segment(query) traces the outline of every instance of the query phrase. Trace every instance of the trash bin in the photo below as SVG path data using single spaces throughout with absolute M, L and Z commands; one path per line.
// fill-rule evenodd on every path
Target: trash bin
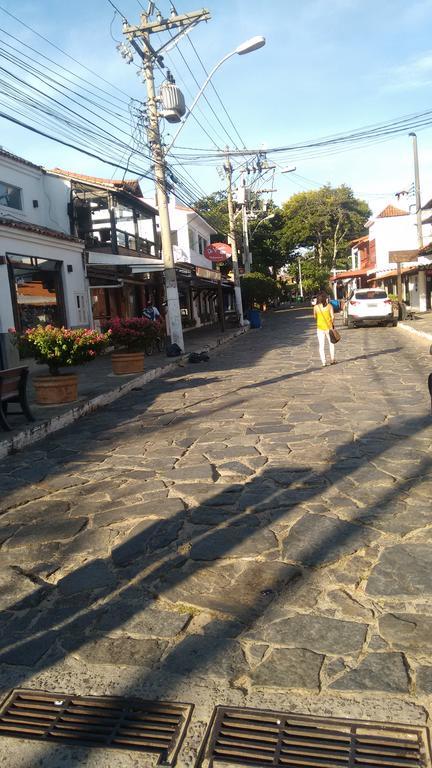
M 249 309 L 247 315 L 247 319 L 248 319 L 250 323 L 250 327 L 254 329 L 257 329 L 261 327 L 261 319 L 259 310 L 253 309 Z

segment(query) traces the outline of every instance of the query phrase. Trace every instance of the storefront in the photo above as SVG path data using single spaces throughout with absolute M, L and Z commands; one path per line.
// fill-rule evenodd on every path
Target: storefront
M 61 272 L 62 263 L 55 260 L 22 256 L 12 254 L 7 256 L 8 271 L 14 310 L 15 327 L 21 332 L 40 324 L 52 324 L 58 326 L 65 325 L 66 321 Z
M 38 324 L 44 325 L 49 323 L 71 327 L 89 326 L 90 312 L 83 260 L 83 244 L 74 238 L 47 228 L 23 222 L 0 220 L 0 346 L 2 350 L 2 367 L 11 367 L 18 362 L 16 351 L 11 345 L 8 330 L 13 327 L 22 332 Z
M 147 302 L 152 301 L 160 310 L 163 303 L 163 264 L 160 260 L 135 256 L 89 252 L 87 272 L 88 277 L 94 323 L 96 327 L 101 327 L 108 321 L 116 317 L 128 318 L 142 316 L 143 310 Z

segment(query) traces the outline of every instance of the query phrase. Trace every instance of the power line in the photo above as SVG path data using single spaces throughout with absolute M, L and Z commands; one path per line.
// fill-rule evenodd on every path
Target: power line
M 52 77 L 32 64 L 28 63 L 21 58 L 14 56 L 7 51 L 0 47 L 3 57 L 16 67 L 20 72 L 23 68 L 28 74 L 32 74 L 49 88 L 61 94 L 74 103 L 82 108 L 86 109 L 91 113 L 101 119 L 106 123 L 106 116 L 109 115 L 119 122 L 125 124 L 129 127 L 129 122 L 124 118 L 120 116 L 116 113 L 99 104 L 95 101 L 70 88 L 60 81 Z M 103 115 L 99 115 L 88 108 L 86 104 L 82 104 L 76 99 L 80 99 L 89 104 L 96 109 L 103 111 Z M 114 125 L 113 123 L 109 123 L 113 127 L 125 133 L 124 129 Z M 53 72 L 49 68 L 48 72 Z M 30 59 L 30 57 L 24 57 Z
M 60 64 L 29 44 L 25 43 L 8 31 L 0 27 L 0 32 L 6 35 L 27 50 L 31 51 L 44 60 L 49 62 L 59 69 L 67 73 L 66 75 L 62 75 L 45 66 L 45 68 L 61 77 L 66 81 L 74 83 L 74 80 L 67 76 L 69 75 L 87 85 L 86 89 L 81 85 L 82 90 L 86 91 L 91 94 L 94 92 L 88 89 L 91 88 L 100 93 L 93 94 L 96 97 L 102 102 L 109 104 L 117 110 L 119 105 L 115 105 L 113 101 L 114 100 L 121 104 L 126 105 L 132 100 L 133 101 L 132 97 L 127 101 L 118 98 L 117 96 L 110 94 L 97 86 L 89 83 L 88 80 L 82 77 L 76 73 L 72 73 Z M 109 96 L 109 100 L 98 94 L 101 93 Z M 27 55 L 21 52 L 22 57 Z M 13 46 L 9 46 L 13 51 Z M 2 41 L 7 45 L 6 41 Z
M 111 83 L 95 71 L 83 64 L 64 50 L 38 32 L 2 6 L 0 6 L 0 10 L 19 23 L 34 34 L 46 42 L 51 46 L 57 50 L 91 74 L 108 85 L 113 89 L 116 90 L 124 95 L 129 96 L 117 86 Z
M 210 80 L 210 85 L 223 109 L 231 125 L 238 137 L 241 145 L 245 146 L 245 142 L 240 135 L 233 121 L 220 96 L 213 82 Z M 188 37 L 189 44 L 190 44 L 207 78 L 209 73 L 202 60 L 192 40 Z M 176 9 L 173 3 L 171 1 L 171 6 L 175 13 L 177 13 Z M 219 117 L 216 114 L 215 110 L 211 107 L 213 114 L 215 114 L 220 123 Z M 229 136 L 225 128 L 224 129 L 228 136 Z M 196 83 L 198 84 L 196 79 L 194 78 Z M 231 137 L 229 141 L 232 141 Z
M 108 159 L 79 147 L 71 143 L 62 140 L 57 137 L 50 135 L 45 132 L 41 131 L 30 125 L 14 118 L 1 111 L 0 116 L 1 117 L 15 124 L 25 128 L 32 132 L 68 147 L 76 150 L 81 153 L 98 160 L 108 165 L 118 167 L 124 169 L 124 166 L 121 166 L 117 163 L 113 162 Z M 148 173 L 141 173 L 142 177 L 150 179 L 154 181 L 154 177 Z

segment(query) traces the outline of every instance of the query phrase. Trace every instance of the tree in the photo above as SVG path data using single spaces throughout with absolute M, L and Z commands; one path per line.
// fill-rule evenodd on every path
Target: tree
M 278 287 L 276 281 L 266 275 L 256 272 L 252 272 L 241 277 L 241 282 L 242 298 L 245 305 L 250 308 L 255 304 L 265 304 L 276 298 L 278 291 Z
M 371 212 L 366 202 L 354 197 L 353 191 L 346 184 L 335 188 L 326 185 L 318 190 L 298 193 L 291 197 L 282 207 L 284 222 L 281 234 L 281 244 L 286 252 L 291 252 L 304 248 L 312 249 L 317 264 L 330 270 L 340 267 L 347 267 L 350 253 L 350 241 L 364 234 L 366 221 L 370 217 Z
M 328 268 L 317 263 L 312 250 L 308 256 L 301 258 L 302 284 L 304 294 L 308 295 L 316 293 L 320 290 L 325 290 L 330 293 L 329 281 L 330 273 Z M 289 273 L 298 280 L 299 279 L 297 260 L 290 268 Z
M 222 238 L 226 238 L 229 228 L 229 221 L 227 199 L 226 193 L 216 192 L 198 200 L 193 207 L 218 233 Z
M 283 246 L 281 236 L 284 223 L 284 218 L 281 209 L 274 207 L 269 214 L 262 217 L 255 223 L 251 227 L 250 248 L 253 255 L 253 266 L 255 271 L 265 274 L 271 274 L 276 279 L 280 270 L 287 265 L 289 259 L 289 255 Z

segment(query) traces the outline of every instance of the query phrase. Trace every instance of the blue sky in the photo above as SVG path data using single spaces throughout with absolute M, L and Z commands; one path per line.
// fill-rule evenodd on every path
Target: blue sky
M 432 0 L 283 0 L 213 0 L 205 5 L 213 15 L 211 21 L 198 25 L 190 35 L 207 69 L 244 40 L 259 33 L 267 37 L 267 46 L 244 57 L 233 56 L 220 68 L 213 81 L 246 146 L 272 148 L 344 131 L 432 108 L 432 44 L 429 36 L 432 23 Z M 0 4 L 136 99 L 145 99 L 145 89 L 131 67 L 120 58 L 111 35 L 121 39 L 121 24 L 107 0 L 77 0 L 72 4 L 49 0 L 0 0 Z M 291 161 L 297 168 L 296 174 L 276 175 L 277 203 L 287 199 L 292 193 L 328 182 L 333 184 L 348 183 L 358 195 L 366 198 L 375 211 L 387 205 L 395 191 L 408 187 L 413 179 L 411 140 L 405 135 L 394 140 L 339 154 Z M 114 172 L 95 161 L 1 121 L 1 143 L 5 148 L 48 167 L 59 166 L 108 177 Z M 24 40 L 92 81 L 91 77 L 0 11 L 0 27 Z M 432 194 L 432 132 L 430 128 L 418 131 L 423 201 Z M 176 50 L 166 59 L 190 104 L 198 89 Z M 202 129 L 190 119 L 177 142 L 182 147 L 215 148 Z M 207 193 L 223 186 L 215 167 L 202 166 L 187 169 Z M 187 39 L 179 45 L 199 83 L 206 78 Z M 139 21 L 140 0 L 118 0 L 118 7 L 132 23 Z M 195 114 L 213 135 L 215 119 L 205 102 L 199 102 L 203 111 Z M 205 92 L 230 134 L 234 132 L 212 90 Z M 202 5 L 177 0 L 177 12 L 195 10 Z M 162 13 L 169 12 L 169 0 L 158 0 Z M 217 144 L 223 145 L 222 129 L 218 127 Z M 173 130 L 168 125 L 165 130 L 166 139 Z

